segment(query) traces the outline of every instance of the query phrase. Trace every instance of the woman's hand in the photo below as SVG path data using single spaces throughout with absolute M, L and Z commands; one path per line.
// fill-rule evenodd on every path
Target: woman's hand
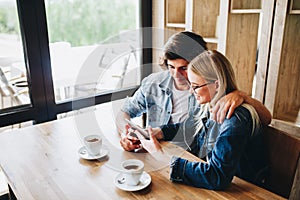
M 150 127 L 148 128 L 149 138 L 150 138 L 149 140 L 147 139 L 143 136 L 137 131 L 135 133 L 140 141 L 142 145 L 142 147 L 146 150 L 151 154 L 155 153 L 159 151 L 161 152 L 162 150 L 162 148 L 159 142 L 156 137 L 155 133 L 154 133 L 152 128 Z M 160 128 L 159 130 L 156 130 L 156 135 L 159 131 L 161 132 Z

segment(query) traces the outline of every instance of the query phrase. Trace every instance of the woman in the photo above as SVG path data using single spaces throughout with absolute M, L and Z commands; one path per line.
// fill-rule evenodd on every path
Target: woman
M 199 104 L 206 104 L 206 110 L 204 115 L 197 116 L 196 120 L 198 129 L 195 144 L 199 150 L 199 157 L 206 160 L 208 162 L 191 162 L 179 157 L 172 157 L 170 179 L 176 182 L 180 182 L 197 187 L 218 190 L 226 188 L 231 182 L 235 175 L 248 181 L 258 184 L 262 184 L 265 173 L 267 169 L 263 153 L 264 152 L 260 130 L 260 125 L 259 118 L 254 108 L 248 104 L 243 104 L 235 109 L 233 116 L 229 119 L 225 119 L 223 123 L 219 124 L 213 120 L 209 109 L 221 98 L 225 95 L 237 89 L 237 85 L 232 67 L 229 61 L 220 53 L 216 51 L 205 51 L 191 61 L 188 67 L 188 76 L 191 86 L 191 90 L 194 94 Z M 161 149 L 156 137 L 152 135 L 150 140 L 141 140 L 143 147 L 151 153 Z M 161 127 L 163 137 L 167 137 L 175 130 L 170 125 Z M 150 127 L 148 132 L 153 133 Z

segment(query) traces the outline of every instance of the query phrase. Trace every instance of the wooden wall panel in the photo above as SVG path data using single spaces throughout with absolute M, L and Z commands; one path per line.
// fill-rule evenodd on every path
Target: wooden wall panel
M 173 33 L 174 34 L 178 32 L 185 31 L 185 28 L 175 27 L 167 27 L 166 29 L 170 30 L 171 33 L 169 35 L 170 37 Z
M 284 37 L 281 55 L 279 72 L 278 75 L 278 84 L 277 88 L 275 104 L 274 109 L 274 117 L 282 120 L 286 120 L 294 122 L 298 121 L 297 120 L 298 114 L 300 107 L 300 58 L 299 54 L 300 50 L 300 39 L 299 35 L 300 31 L 300 15 L 288 14 L 286 20 L 285 24 Z
M 261 7 L 261 0 L 231 0 L 231 8 L 234 9 L 260 9 Z
M 221 0 L 194 0 L 193 13 L 193 28 L 192 30 L 199 34 L 203 37 L 215 37 L 217 21 L 217 17 L 219 14 L 219 1 Z M 210 14 L 208 16 L 207 12 L 208 13 Z
M 261 29 L 259 47 L 258 59 L 256 75 L 256 81 L 255 90 L 253 96 L 254 97 L 259 100 L 259 101 L 264 102 L 266 84 L 267 80 L 267 75 L 269 58 L 272 29 L 272 21 L 274 14 L 274 1 L 276 0 L 269 0 L 267 1 L 262 1 L 262 16 Z
M 270 50 L 268 74 L 267 81 L 265 97 L 265 104 L 268 109 L 269 109 L 273 116 L 274 119 L 275 117 L 274 112 L 275 108 L 275 104 L 276 94 L 278 82 L 278 76 L 280 65 L 280 61 L 283 43 L 285 25 L 287 8 L 287 0 L 277 0 L 276 3 L 275 8 L 275 12 L 274 16 L 272 34 L 271 39 L 272 37 L 271 43 Z
M 210 50 L 217 50 L 218 46 L 216 43 L 207 43 L 207 48 Z
M 290 0 L 290 6 L 291 10 L 299 11 L 300 9 L 300 1 L 298 0 Z
M 185 0 L 166 0 L 166 19 L 167 19 L 166 23 L 185 23 L 185 5 Z
M 226 55 L 231 62 L 235 72 L 239 88 L 241 90 L 245 92 L 249 95 L 253 94 L 252 93 L 252 86 L 255 70 L 256 62 L 257 44 L 258 30 L 259 18 L 259 14 L 229 14 L 228 21 L 227 34 L 226 51 Z
M 153 40 L 153 62 L 152 60 L 153 66 L 153 72 L 157 72 L 162 70 L 158 64 L 161 61 L 159 60 L 162 54 L 162 50 L 161 50 L 164 44 L 164 34 L 165 24 L 165 20 L 161 20 L 164 19 L 165 19 L 165 2 L 160 0 L 153 0 L 153 16 L 152 14 L 153 21 L 153 36 L 152 34 Z
M 291 134 L 296 135 L 300 138 L 300 118 L 299 114 L 300 102 L 299 94 L 300 94 L 299 85 L 300 71 L 299 48 L 300 42 L 299 38 L 300 24 L 300 15 L 296 13 L 289 14 L 288 5 L 291 1 L 285 0 L 277 0 L 275 7 L 275 15 L 274 15 L 272 39 L 270 48 L 270 52 L 267 81 L 265 96 L 265 104 L 271 112 L 273 116 L 272 125 L 279 129 L 287 131 Z

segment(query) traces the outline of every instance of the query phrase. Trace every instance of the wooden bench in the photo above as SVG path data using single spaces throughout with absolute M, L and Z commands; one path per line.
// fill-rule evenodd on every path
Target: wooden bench
M 299 160 L 300 152 L 300 138 L 290 135 L 289 134 L 269 126 L 263 127 L 263 136 L 266 147 L 266 153 L 270 168 L 269 174 L 265 181 L 265 188 L 286 198 L 295 199 L 300 199 L 300 187 L 299 183 L 300 165 L 300 158 Z

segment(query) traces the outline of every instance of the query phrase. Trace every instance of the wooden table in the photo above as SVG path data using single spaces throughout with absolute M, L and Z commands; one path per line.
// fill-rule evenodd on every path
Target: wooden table
M 247 182 L 235 177 L 230 187 L 224 191 L 213 191 L 171 182 L 169 179 L 169 161 L 167 158 L 162 160 L 157 160 L 147 153 L 141 153 L 125 152 L 119 145 L 119 137 L 113 122 L 114 118 L 114 114 L 118 107 L 115 103 L 108 103 L 100 106 L 97 111 L 83 114 L 34 126 L 0 134 L 0 165 L 6 176 L 10 187 L 17 198 L 26 200 L 53 199 L 57 200 L 76 199 L 151 199 L 255 199 L 282 199 L 281 197 Z M 151 175 L 152 181 L 150 185 L 141 191 L 129 192 L 118 189 L 114 184 L 114 179 L 120 172 L 120 162 L 129 158 L 136 158 L 145 162 L 145 171 Z M 104 148 L 109 149 L 109 155 L 101 160 L 90 161 L 80 158 L 78 150 L 82 145 L 82 138 L 89 133 L 96 133 L 102 135 L 104 142 Z M 171 154 L 176 154 L 191 160 L 200 160 L 172 144 L 165 142 L 163 147 Z

